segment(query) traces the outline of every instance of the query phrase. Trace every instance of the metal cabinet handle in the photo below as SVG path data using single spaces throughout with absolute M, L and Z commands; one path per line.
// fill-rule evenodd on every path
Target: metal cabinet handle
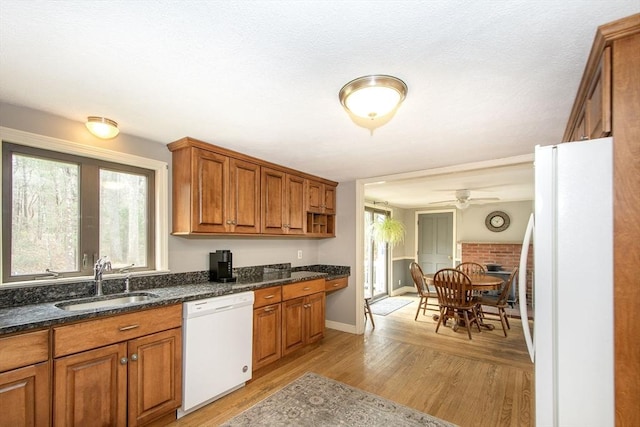
M 136 324 L 134 325 L 132 325 L 121 327 L 118 329 L 123 332 L 126 331 L 138 328 L 140 326 Z
M 137 361 L 138 359 L 138 355 L 135 353 L 131 355 L 130 359 L 133 361 Z
M 275 297 L 275 295 L 267 295 L 269 296 L 265 296 L 262 298 L 267 299 L 271 299 Z
M 276 310 L 276 307 L 274 306 L 268 306 L 263 309 L 264 312 L 270 312 Z
M 309 287 L 304 287 L 303 290 L 306 291 L 312 289 Z
M 126 365 L 128 361 L 129 360 L 125 357 L 122 357 L 120 360 L 120 364 L 122 365 Z
M 340 283 L 334 283 L 333 286 L 334 287 L 340 286 Z

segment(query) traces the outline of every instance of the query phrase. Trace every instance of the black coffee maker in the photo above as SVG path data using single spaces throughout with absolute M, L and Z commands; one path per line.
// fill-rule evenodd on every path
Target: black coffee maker
M 219 282 L 234 282 L 236 279 L 232 275 L 232 254 L 230 250 L 216 250 L 216 252 L 210 254 L 210 261 L 209 280 Z

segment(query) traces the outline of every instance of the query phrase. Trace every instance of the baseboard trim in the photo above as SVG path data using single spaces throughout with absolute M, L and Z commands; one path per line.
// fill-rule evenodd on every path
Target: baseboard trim
M 396 289 L 392 290 L 390 294 L 390 296 L 395 296 L 400 295 L 405 293 L 409 293 L 416 292 L 416 291 L 415 287 L 411 286 L 403 286 L 403 287 Z
M 325 320 L 325 326 L 328 328 L 338 330 L 344 332 L 355 334 L 356 334 L 356 326 L 339 322 L 332 321 L 328 320 Z

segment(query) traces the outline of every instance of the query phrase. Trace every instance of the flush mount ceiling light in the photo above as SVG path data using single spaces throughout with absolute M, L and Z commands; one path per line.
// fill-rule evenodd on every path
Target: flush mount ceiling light
M 89 116 L 87 119 L 86 126 L 90 132 L 98 138 L 107 139 L 113 138 L 118 135 L 119 131 L 117 122 L 107 118 L 94 116 Z
M 360 118 L 372 120 L 379 119 L 395 111 L 406 97 L 408 89 L 406 84 L 401 80 L 395 77 L 387 75 L 369 75 L 354 79 L 342 87 L 339 93 L 339 99 L 344 108 L 350 113 Z

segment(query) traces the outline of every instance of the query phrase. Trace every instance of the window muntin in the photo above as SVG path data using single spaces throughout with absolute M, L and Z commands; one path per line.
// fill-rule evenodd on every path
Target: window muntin
M 155 270 L 155 171 L 117 163 L 45 150 L 4 142 L 3 147 L 3 211 L 3 282 L 20 281 L 49 276 L 46 269 L 57 272 L 63 277 L 92 275 L 93 262 L 100 256 L 108 255 L 114 268 L 135 264 L 135 270 Z M 67 222 L 77 221 L 78 229 L 73 238 L 58 234 L 57 239 L 68 242 L 65 246 L 58 245 L 51 254 L 44 254 L 49 248 L 35 240 L 33 246 L 38 246 L 31 255 L 14 244 L 16 233 L 21 230 L 12 228 L 15 215 L 13 199 L 15 174 L 13 164 L 14 158 L 23 162 L 25 158 L 38 159 L 42 162 L 35 164 L 63 168 L 74 164 L 78 171 L 75 187 L 79 198 L 76 210 L 68 209 L 65 213 Z M 34 198 L 50 198 L 52 190 L 56 195 L 54 199 L 60 198 L 61 188 L 32 185 L 30 191 Z M 30 259 L 29 267 L 19 271 L 12 268 L 18 259 L 24 264 L 23 258 Z M 69 179 L 64 182 L 71 189 L 73 180 Z M 62 253 L 66 259 L 66 263 L 59 262 Z M 124 225 L 117 223 L 123 218 L 127 219 Z M 70 201 L 66 199 L 64 204 L 69 205 Z M 117 250 L 112 254 L 107 252 Z

